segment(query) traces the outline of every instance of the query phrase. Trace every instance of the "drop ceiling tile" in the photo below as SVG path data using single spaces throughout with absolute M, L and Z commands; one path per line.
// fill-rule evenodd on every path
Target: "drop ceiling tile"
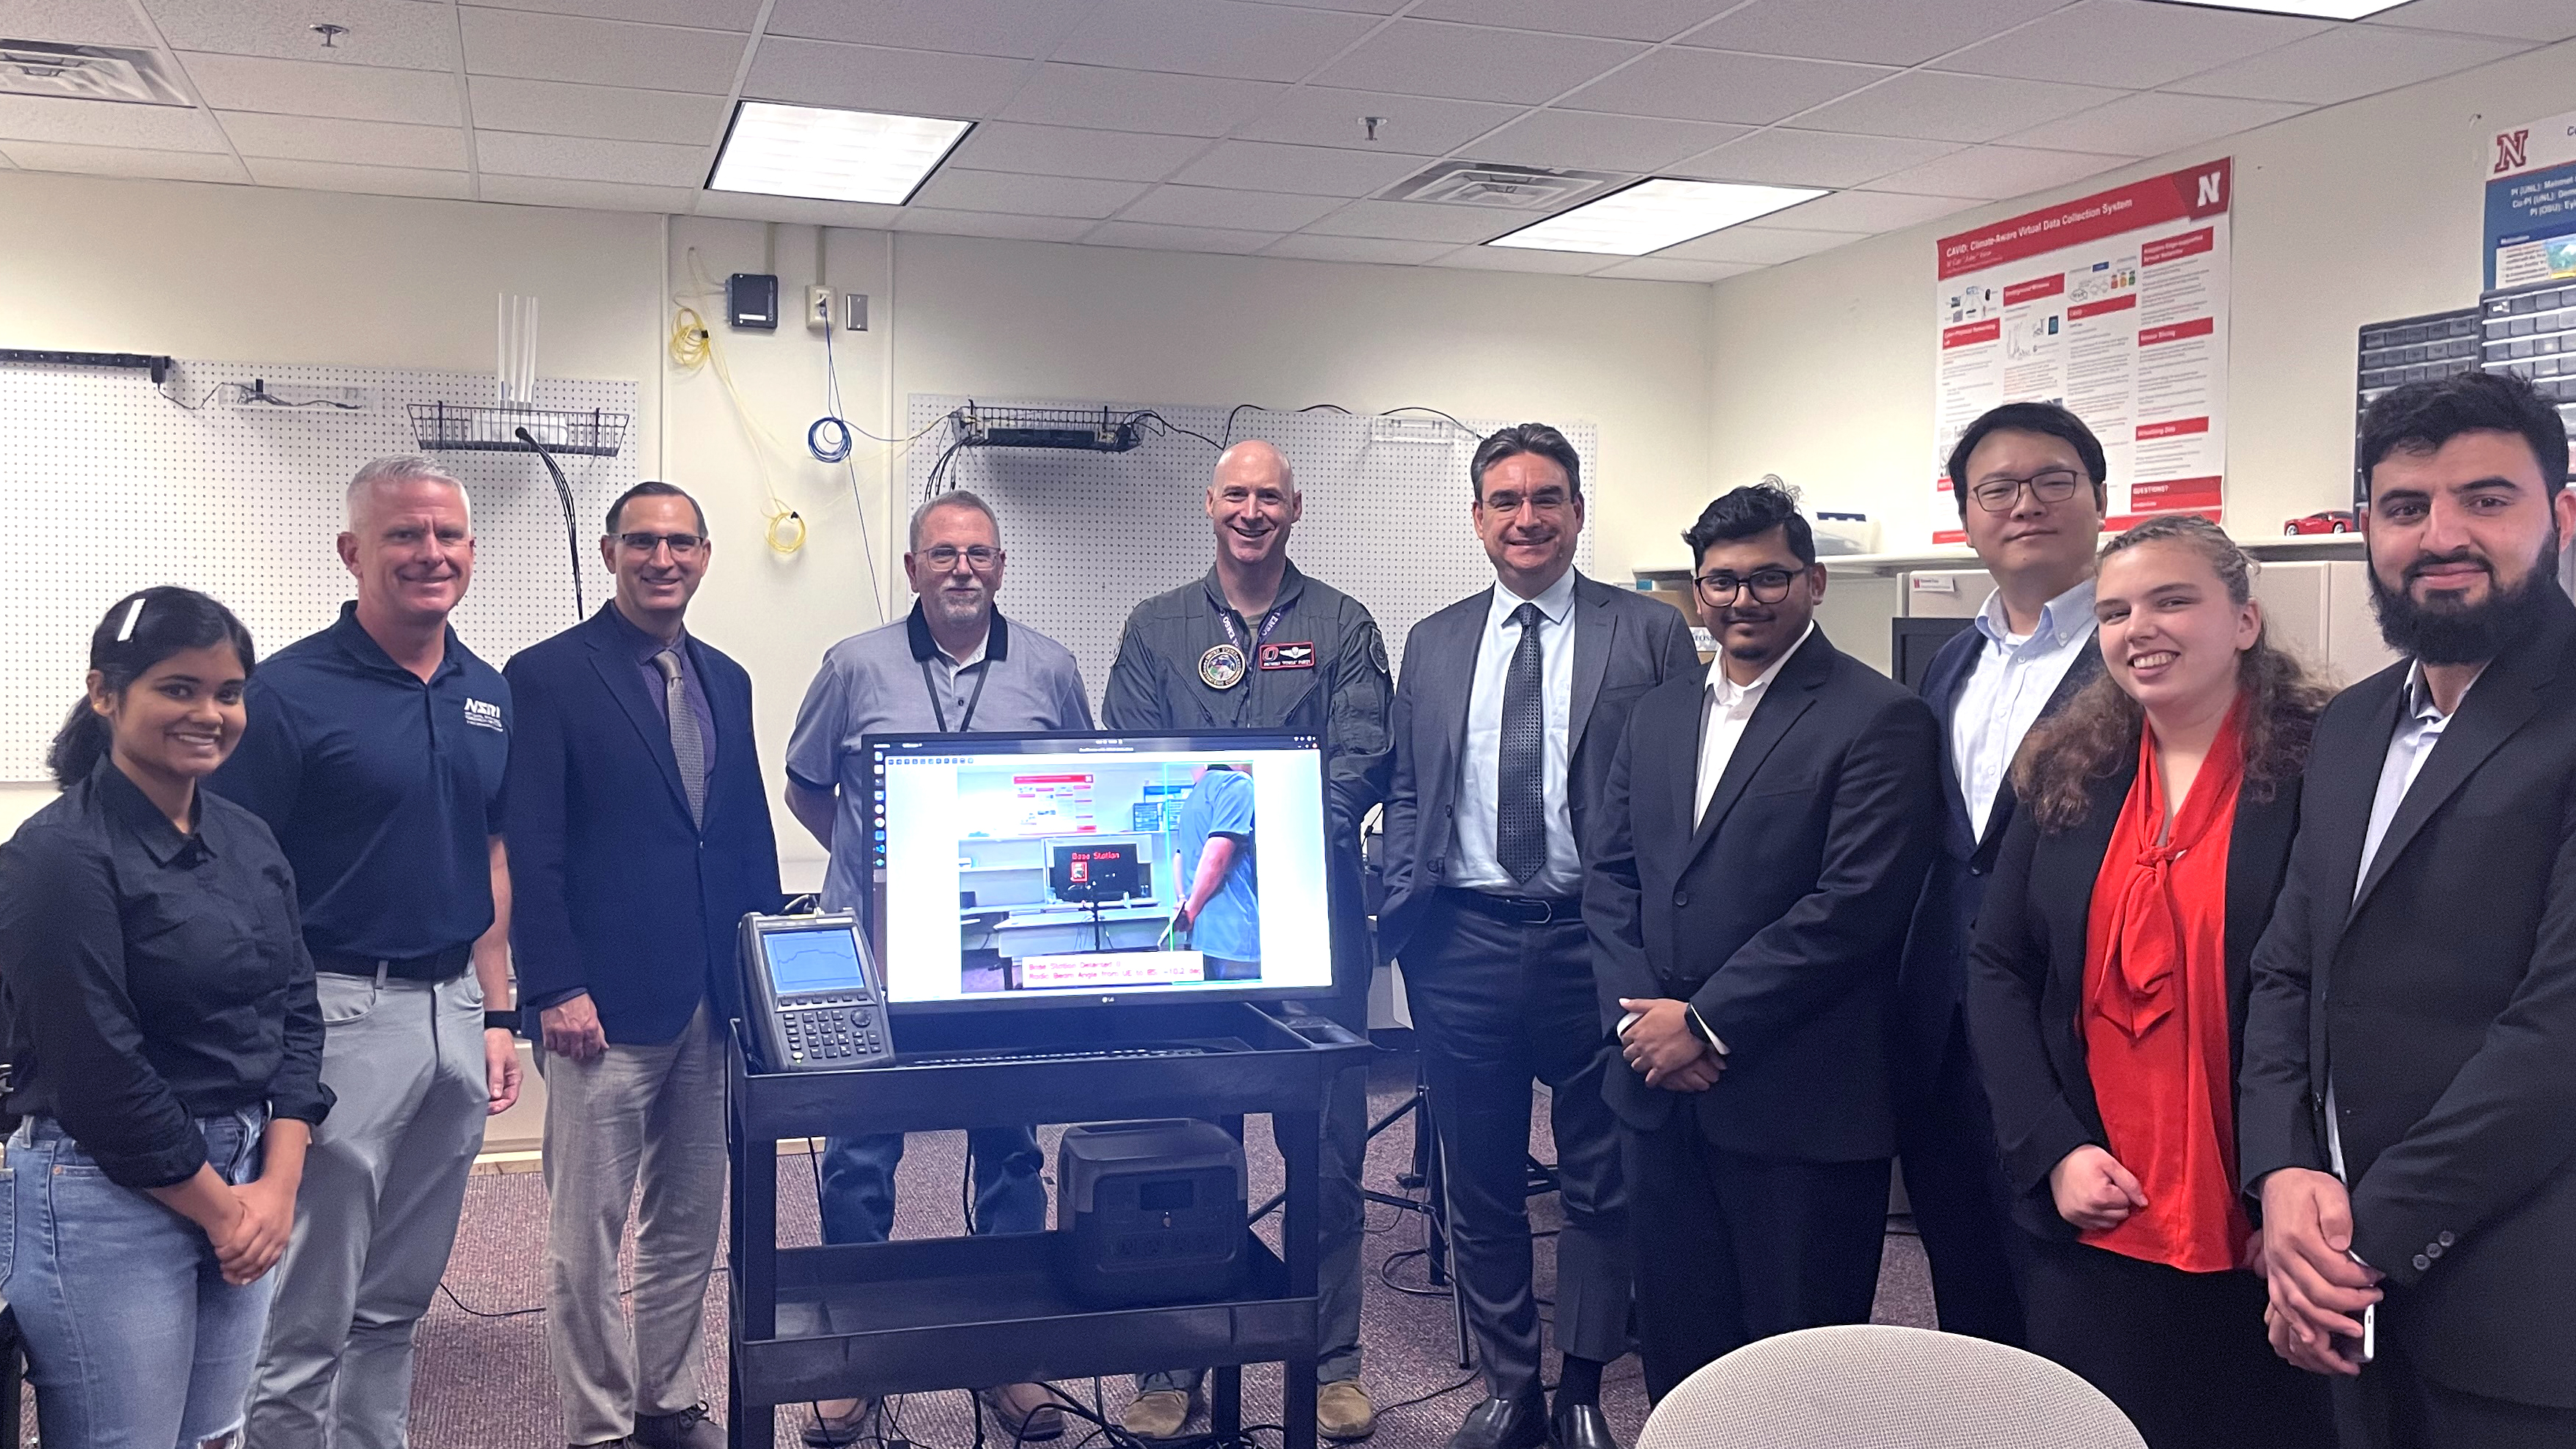
M 1945 71 L 2040 80 L 2074 79 L 2121 88 L 2148 89 L 2333 28 L 2333 22 L 2248 11 L 2162 3 L 2158 0 L 2085 0 L 2018 29 L 1941 59 Z
M 1281 95 L 1276 103 L 1233 132 L 1239 138 L 1336 147 L 1360 147 L 1428 156 L 1443 155 L 1524 112 L 1521 106 L 1301 85 Z M 1363 117 L 1381 117 L 1376 141 L 1369 141 Z
M 1036 123 L 1167 134 L 1206 136 L 1225 135 L 1285 88 L 1274 84 L 1221 78 L 1198 77 L 1051 63 L 1042 66 L 997 119 Z
M 1320 9 L 1381 15 L 1391 15 L 1404 8 L 1408 0 L 1259 0 L 1259 3 L 1293 3 L 1303 8 Z
M 484 201 L 601 210 L 637 211 L 671 215 L 687 215 L 699 193 L 689 189 L 637 185 L 621 183 L 507 175 L 486 175 L 480 179 L 480 197 Z
M 1592 253 L 1573 253 L 1520 248 L 1503 248 L 1479 245 L 1461 248 L 1437 260 L 1433 265 L 1461 269 L 1578 275 L 1598 270 L 1619 260 Z
M 2065 0 L 1853 0 L 1755 0 L 1689 36 L 1688 44 L 1774 55 L 1833 59 L 1914 66 L 2057 9 Z
M 1570 109 L 1736 123 L 1767 124 L 1830 101 L 1895 73 L 1885 68 L 1674 47 L 1661 50 L 1572 94 L 1561 103 Z
M 1763 217 L 1764 226 L 1785 229 L 1885 233 L 1957 213 L 1981 204 L 1978 200 L 1962 197 L 1844 190 Z
M 705 191 L 699 194 L 694 210 L 695 215 L 890 231 L 905 209 L 897 206 L 729 192 Z
M 1420 241 L 1481 242 L 1539 219 L 1536 215 L 1489 208 L 1367 200 L 1356 201 L 1304 229 L 1309 233 Z
M 0 149 L 17 167 L 32 171 L 55 171 L 130 178 L 242 183 L 250 180 L 239 162 L 229 154 L 136 149 L 0 139 Z
M 129 0 L 12 0 L 0 25 L 9 38 L 58 44 L 153 46 L 158 43 L 135 14 Z
M 1517 29 L 1643 41 L 1662 41 L 1677 36 L 1727 8 L 1728 0 L 1585 0 L 1571 5 L 1559 0 L 1425 0 L 1406 13 L 1413 18 L 1474 23 Z
M 907 232 L 1060 242 L 1073 242 L 1097 224 L 1089 219 L 1028 216 L 1003 213 L 957 211 L 908 205 L 900 210 L 894 229 Z
M 220 111 L 254 111 L 424 125 L 456 126 L 463 123 L 453 72 L 361 66 L 214 53 L 188 53 L 177 57 L 205 104 Z
M 1407 19 L 1394 22 L 1314 78 L 1324 85 L 1473 100 L 1538 103 L 1560 95 L 1643 51 L 1641 44 L 1584 37 L 1556 36 Z
M 1699 178 L 1835 188 L 1853 186 L 1887 173 L 1920 164 L 1958 148 L 1956 143 L 1901 138 L 1774 128 L 1763 130 L 1676 165 L 1676 174 Z
M 471 178 L 463 171 L 349 164 L 274 158 L 244 158 L 252 179 L 260 185 L 296 189 L 463 200 L 471 198 Z
M 1802 230 L 1744 225 L 1722 230 L 1655 253 L 1661 259 L 1731 262 L 1766 265 L 1790 261 L 1863 239 L 1869 233 Z
M 2120 98 L 2102 106 L 2003 137 L 2007 144 L 2107 154 L 2151 156 L 2200 144 L 2303 113 L 2308 107 L 2294 103 L 2180 95 L 2164 92 L 2142 92 Z
M 1348 149 L 1230 140 L 1220 142 L 1173 179 L 1184 182 L 1326 196 L 1356 197 L 1370 194 L 1409 176 L 1429 164 L 1425 158 Z
M 452 70 L 456 59 L 454 11 L 447 5 L 406 0 L 331 0 L 327 5 L 308 0 L 142 0 L 168 46 L 174 50 L 231 53 L 364 66 Z M 325 21 L 347 27 L 327 48 L 310 26 Z
M 1601 278 L 1695 282 L 1708 283 L 1760 269 L 1757 264 L 1682 260 L 1657 256 L 1628 260 L 1589 274 Z
M 2358 98 L 2481 65 L 2528 48 L 2524 42 L 2349 24 L 2172 84 L 2176 92 L 2327 105 Z
M 1050 56 L 1058 61 L 1187 74 L 1285 82 L 1299 80 L 1368 32 L 1378 22 L 1366 16 L 1219 0 L 1102 0 Z
M 1246 254 L 1258 251 L 1280 239 L 1276 232 L 1241 231 L 1189 226 L 1149 224 L 1115 221 L 1097 226 L 1083 238 L 1085 244 L 1181 251 Z
M 470 0 L 471 4 L 497 8 L 668 25 L 749 32 L 758 15 L 760 0 Z
M 982 117 L 1009 100 L 1031 67 L 1023 60 L 793 39 L 767 39 L 760 44 L 743 89 L 747 97 L 817 105 L 968 119 Z
M 235 147 L 244 156 L 462 171 L 467 169 L 464 130 L 456 127 L 411 126 L 380 122 L 250 113 L 221 113 L 219 118 Z
M 1265 255 L 1320 261 L 1416 265 L 1455 250 L 1448 242 L 1422 242 L 1303 233 L 1284 237 L 1264 250 Z
M 1657 172 L 1749 132 L 1745 127 L 1648 117 L 1548 109 L 1536 111 L 1473 143 L 1475 159 L 1548 167 L 1591 168 L 1633 173 Z
M 2097 87 L 2028 80 L 1958 75 L 1919 69 L 1799 117 L 1802 127 L 1967 142 L 1981 142 L 2120 98 L 2123 92 Z
M 2576 37 L 2576 0 L 2416 0 L 2373 16 L 2365 23 L 2405 28 L 2422 28 L 2550 42 Z
M 191 108 L 129 104 L 65 98 L 0 94 L 0 143 L 10 139 L 59 143 L 101 149 L 127 148 L 153 150 L 218 152 L 228 150 L 223 135 L 205 112 Z
M 468 71 L 481 74 L 715 94 L 730 93 L 746 40 L 742 34 L 470 7 L 459 10 Z
M 990 211 L 1049 216 L 1103 218 L 1115 214 L 1147 189 L 1137 183 L 1075 178 L 1019 175 L 967 170 L 951 166 L 941 169 L 915 196 L 922 205 L 953 210 Z
M 729 112 L 723 97 L 486 76 L 469 77 L 472 114 L 477 129 L 681 144 L 711 145 L 722 135 Z
M 1337 198 L 1166 184 L 1155 188 L 1117 214 L 1121 222 L 1163 223 L 1240 230 L 1283 232 L 1306 226 L 1342 204 Z
M 980 123 L 953 157 L 952 164 L 975 170 L 1146 182 L 1162 179 L 1208 145 L 1204 138 L 996 122 Z
M 918 0 L 778 0 L 766 29 L 766 35 L 857 42 L 883 46 L 1030 59 L 1046 57 L 1083 16 L 1083 6 L 1039 0 L 943 0 L 931 5 Z
M 2128 164 L 2130 157 L 1989 145 L 1969 148 L 1910 169 L 1871 181 L 1867 190 L 1949 197 L 1965 196 L 1998 201 L 2052 188 Z
M 492 173 L 694 188 L 703 184 L 710 166 L 709 149 L 705 143 L 682 145 L 652 142 L 536 135 L 502 131 L 477 131 L 476 150 L 481 171 Z

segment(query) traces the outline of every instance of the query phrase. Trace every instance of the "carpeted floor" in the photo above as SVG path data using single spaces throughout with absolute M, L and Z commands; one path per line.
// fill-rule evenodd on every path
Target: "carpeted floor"
M 477 1176 L 470 1187 L 447 1289 L 421 1328 L 411 1438 L 422 1449 L 541 1449 L 564 1442 L 543 1332 L 545 1192 L 535 1173 Z M 1449 1299 L 1402 1292 L 1423 1285 L 1422 1219 L 1395 1209 L 1371 1206 L 1363 1325 L 1364 1379 L 1380 1411 L 1376 1449 L 1437 1449 L 1480 1394 L 1459 1364 Z M 916 1136 L 899 1172 L 898 1237 L 935 1236 L 960 1231 L 961 1135 Z M 924 1449 L 968 1449 L 978 1439 L 970 1399 L 963 1393 L 906 1395 L 893 1406 L 901 1436 Z M 1884 1258 L 1876 1315 L 1879 1321 L 1930 1326 L 1930 1291 L 1918 1243 L 1891 1233 Z M 817 1241 L 814 1181 L 807 1157 L 779 1159 L 781 1240 L 792 1245 Z M 1632 1442 L 1646 1410 L 1634 1357 L 1614 1365 L 1605 1380 L 1605 1407 L 1623 1442 Z M 723 1403 L 725 1284 L 720 1267 L 708 1294 L 702 1392 L 720 1418 Z M 1390 1126 L 1372 1145 L 1365 1181 L 1370 1188 L 1396 1193 L 1395 1178 L 1412 1165 L 1410 1119 Z M 1372 1121 L 1405 1103 L 1414 1085 L 1411 1056 L 1382 1053 L 1371 1074 Z M 1277 1421 L 1278 1371 L 1257 1366 L 1245 1372 L 1245 1423 Z M 1255 1202 L 1276 1189 L 1279 1165 L 1265 1124 L 1249 1128 Z M 1112 1418 L 1130 1394 L 1125 1381 L 1060 1385 L 1087 1403 L 1095 1393 Z M 1539 1291 L 1544 1300 L 1553 1284 L 1552 1239 L 1538 1244 Z M 1544 1196 L 1531 1201 L 1534 1228 L 1555 1226 L 1556 1200 Z M 778 1445 L 793 1446 L 803 1411 L 782 1409 Z M 1549 1158 L 1542 1108 L 1533 1151 Z M 1052 1161 L 1053 1132 L 1042 1134 Z

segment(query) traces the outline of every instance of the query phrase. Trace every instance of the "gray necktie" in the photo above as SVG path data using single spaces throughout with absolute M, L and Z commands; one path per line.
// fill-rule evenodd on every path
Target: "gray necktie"
M 1547 857 L 1544 798 L 1546 732 L 1544 718 L 1540 626 L 1542 615 L 1534 603 L 1523 602 L 1510 618 L 1520 629 L 1519 642 L 1508 666 L 1504 691 L 1498 757 L 1497 861 L 1514 882 L 1525 884 L 1544 867 Z
M 667 721 L 670 741 L 693 823 L 703 828 L 706 787 L 706 770 L 703 741 L 697 716 L 689 700 L 676 648 L 666 648 L 652 657 L 664 677 Z

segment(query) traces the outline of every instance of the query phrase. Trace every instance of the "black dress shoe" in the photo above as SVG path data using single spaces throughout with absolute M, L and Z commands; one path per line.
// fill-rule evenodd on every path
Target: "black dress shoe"
M 1620 1449 L 1601 1408 L 1595 1403 L 1559 1403 L 1551 1416 L 1549 1424 L 1549 1442 L 1553 1449 Z
M 1488 1398 L 1469 1411 L 1456 1432 L 1449 1439 L 1447 1449 L 1536 1449 L 1548 1439 L 1540 1401 Z

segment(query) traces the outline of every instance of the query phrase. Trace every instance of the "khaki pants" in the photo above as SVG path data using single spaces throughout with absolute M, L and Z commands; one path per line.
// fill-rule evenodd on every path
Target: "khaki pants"
M 543 1168 L 550 1199 L 548 1339 L 569 1445 L 601 1444 L 630 1435 L 637 1415 L 672 1414 L 702 1401 L 698 1377 L 706 1285 L 718 1245 L 727 1174 L 725 1058 L 717 1026 L 704 1003 L 673 1041 L 646 1045 L 610 1044 L 601 1058 L 585 1063 L 537 1052 L 548 1093 Z M 619 1250 L 640 1177 L 630 1325 L 619 1301 Z

